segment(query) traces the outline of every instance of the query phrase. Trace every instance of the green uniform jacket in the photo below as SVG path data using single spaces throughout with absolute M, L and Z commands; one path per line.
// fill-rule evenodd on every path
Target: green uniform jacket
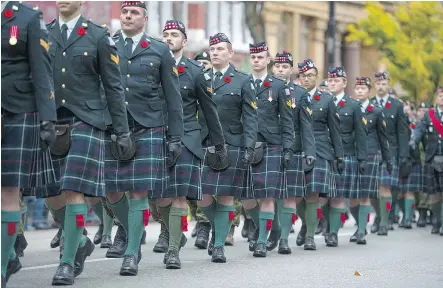
M 431 162 L 435 155 L 443 155 L 443 136 L 440 135 L 434 125 L 428 113 L 426 113 L 423 119 L 417 125 L 416 129 L 414 129 L 414 138 L 418 146 L 422 140 L 424 146 L 425 152 L 425 162 Z M 438 114 L 437 109 L 435 109 L 435 118 L 440 119 Z
M 365 111 L 365 116 L 367 121 L 368 139 L 368 155 L 378 155 L 380 150 L 384 161 L 391 161 L 391 154 L 389 146 L 389 142 L 386 133 L 386 122 L 384 116 L 382 107 L 377 105 L 378 104 L 369 103 Z

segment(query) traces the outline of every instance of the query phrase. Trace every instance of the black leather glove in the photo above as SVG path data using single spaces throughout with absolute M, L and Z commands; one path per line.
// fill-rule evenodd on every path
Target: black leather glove
M 245 148 L 244 151 L 242 160 L 245 168 L 246 168 L 250 166 L 252 162 L 254 157 L 254 153 L 255 151 L 251 148 Z
M 344 163 L 343 159 L 336 159 L 336 165 L 337 173 L 341 175 L 344 169 Z
M 116 140 L 119 157 L 122 159 L 129 159 L 133 157 L 135 153 L 135 143 L 130 131 L 125 133 L 122 133 L 116 134 Z
M 217 144 L 219 145 L 215 145 L 215 152 L 219 161 L 223 163 L 228 156 L 228 152 L 227 149 L 224 144 Z
M 304 157 L 305 164 L 304 167 L 304 172 L 306 172 L 306 173 L 312 170 L 313 169 L 315 164 L 316 158 L 312 156 L 308 156 Z
M 289 168 L 292 162 L 293 158 L 293 151 L 290 149 L 284 149 L 283 154 L 283 159 L 282 163 L 284 168 L 287 169 Z
M 40 128 L 40 146 L 43 151 L 47 151 L 48 147 L 54 142 L 56 138 L 55 131 L 55 126 L 53 122 L 49 121 L 50 122 L 41 123 Z
M 412 168 L 412 162 L 407 158 L 400 158 L 399 176 L 402 178 L 407 178 L 411 172 Z
M 169 168 L 174 166 L 182 152 L 181 139 L 181 137 L 177 136 L 170 136 L 167 142 L 167 164 Z
M 392 174 L 393 166 L 392 162 L 391 161 L 387 161 L 386 164 L 386 168 L 389 174 Z
M 359 173 L 362 175 L 365 173 L 366 167 L 366 161 L 360 161 L 359 159 L 358 164 Z

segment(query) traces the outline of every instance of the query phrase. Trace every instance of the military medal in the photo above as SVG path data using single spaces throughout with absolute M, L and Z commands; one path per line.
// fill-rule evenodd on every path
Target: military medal
M 12 25 L 10 28 L 10 35 L 9 44 L 13 46 L 17 44 L 18 30 L 18 26 L 16 25 Z
M 272 90 L 269 90 L 268 95 L 268 101 L 271 102 L 272 102 L 273 98 L 272 97 Z
M 296 107 L 296 103 L 295 98 L 292 98 L 292 102 L 291 100 L 292 104 L 291 105 L 293 109 L 294 108 Z

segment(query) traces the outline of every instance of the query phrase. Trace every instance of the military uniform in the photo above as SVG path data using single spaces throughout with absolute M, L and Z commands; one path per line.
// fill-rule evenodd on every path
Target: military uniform
M 49 151 L 45 150 L 55 137 L 53 122 L 41 124 L 41 121 L 56 121 L 56 111 L 50 59 L 48 52 L 48 33 L 42 19 L 41 12 L 17 1 L 2 2 L 2 35 L 1 62 L 2 85 L 1 92 L 2 96 L 1 103 L 2 124 L 1 131 L 1 157 L 2 187 L 16 187 L 28 195 L 32 195 L 37 191 L 33 188 L 43 187 L 56 181 L 52 168 Z M 2 211 L 2 257 L 1 261 L 2 271 L 2 287 L 15 270 L 21 266 L 14 252 L 14 244 L 22 217 L 19 211 Z M 12 261 L 7 271 L 9 257 Z M 43 138 L 40 133 L 45 134 Z

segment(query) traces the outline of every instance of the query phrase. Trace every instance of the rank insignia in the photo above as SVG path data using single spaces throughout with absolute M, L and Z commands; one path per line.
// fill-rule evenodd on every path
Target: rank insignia
M 54 93 L 52 90 L 50 93 L 49 99 L 54 99 L 55 98 Z
M 367 119 L 364 117 L 362 117 L 362 120 L 365 125 L 367 125 Z
M 291 99 L 288 99 L 286 102 L 287 106 L 290 108 L 292 108 L 292 103 Z
M 252 100 L 251 105 L 254 109 L 257 109 L 257 105 L 255 101 L 253 101 Z
M 207 87 L 207 91 L 210 93 L 212 93 L 213 92 L 211 87 Z
M 306 110 L 309 114 L 311 117 L 312 113 L 312 110 L 308 107 L 307 106 Z
M 117 56 L 112 54 L 111 53 L 110 59 L 111 57 L 111 61 L 113 61 L 117 66 L 119 63 L 119 58 L 117 54 Z
M 178 75 L 178 71 L 176 67 L 173 67 L 172 70 L 174 74 Z
M 46 51 L 47 53 L 49 50 L 49 45 L 45 40 L 41 39 L 40 40 L 40 44 Z

